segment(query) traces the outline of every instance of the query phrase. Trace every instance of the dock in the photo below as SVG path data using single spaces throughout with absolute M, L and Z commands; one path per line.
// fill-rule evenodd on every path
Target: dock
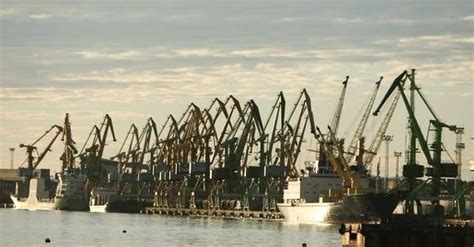
M 280 212 L 272 211 L 260 211 L 238 210 L 233 210 L 211 209 L 200 209 L 178 208 L 156 207 L 147 207 L 140 211 L 140 213 L 145 214 L 175 215 L 180 216 L 190 216 L 211 217 L 234 218 L 245 218 L 264 219 L 279 220 L 283 220 L 283 216 Z
M 420 246 L 443 247 L 472 247 L 474 244 L 474 220 L 468 219 L 452 219 L 440 217 L 419 216 L 393 215 L 393 217 L 389 222 L 380 224 L 370 223 L 372 224 L 362 224 L 352 223 L 342 224 L 339 230 L 342 236 L 342 247 L 353 247 L 398 246 L 413 247 Z
M 22 183 L 24 180 L 24 178 L 18 175 L 18 169 L 0 169 L 0 208 L 9 208 L 13 207 L 13 203 L 10 198 L 10 195 L 16 193 L 17 185 L 17 183 Z

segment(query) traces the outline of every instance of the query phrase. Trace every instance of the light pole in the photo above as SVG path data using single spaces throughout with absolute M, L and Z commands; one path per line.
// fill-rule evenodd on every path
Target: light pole
M 398 183 L 399 177 L 399 160 L 402 155 L 402 152 L 398 152 L 396 151 L 395 150 L 394 155 L 396 158 L 396 180 Z
M 382 138 L 382 139 L 386 144 L 385 164 L 385 175 L 384 173 L 385 179 L 384 187 L 387 191 L 388 189 L 388 175 L 389 157 L 389 145 L 392 140 L 393 140 L 393 136 L 388 135 L 384 135 Z
M 10 149 L 9 147 L 10 155 L 10 169 L 13 169 L 14 163 L 14 154 L 15 148 L 11 147 Z

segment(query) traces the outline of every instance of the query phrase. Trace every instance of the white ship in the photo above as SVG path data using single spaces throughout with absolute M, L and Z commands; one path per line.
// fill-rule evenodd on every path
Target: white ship
M 19 198 L 15 196 L 10 196 L 16 209 L 39 210 L 55 210 L 88 211 L 88 203 L 87 196 L 85 192 L 85 187 L 86 179 L 84 175 L 72 175 L 58 174 L 59 182 L 57 186 L 55 195 L 51 197 L 50 192 L 46 187 L 46 178 L 37 177 L 31 178 L 29 182 L 29 193 L 27 198 Z
M 278 208 L 288 222 L 307 224 L 335 223 L 348 222 L 365 222 L 378 220 L 381 216 L 391 213 L 396 206 L 398 201 L 393 195 L 385 193 L 359 193 L 362 191 L 346 190 L 341 189 L 341 179 L 333 174 L 313 174 L 312 176 L 299 178 L 299 181 L 288 181 L 288 188 L 284 190 L 284 203 L 277 203 Z M 362 180 L 362 188 L 367 188 L 370 181 L 366 178 Z
M 313 176 L 305 177 L 301 177 L 296 181 L 288 181 L 288 188 L 283 191 L 283 203 L 276 203 L 279 210 L 284 216 L 286 221 L 294 223 L 314 224 L 315 223 L 326 223 L 329 221 L 331 208 L 333 208 L 338 202 L 325 202 L 321 195 L 327 193 L 329 197 L 332 197 L 331 192 L 336 189 L 341 187 L 342 181 L 340 178 L 333 174 L 327 173 L 329 174 L 314 174 Z
M 52 210 L 56 209 L 54 199 L 50 199 L 46 196 L 49 192 L 45 189 L 45 178 L 31 178 L 29 186 L 29 193 L 27 198 L 22 200 L 12 195 L 11 198 L 14 203 L 15 209 L 38 210 Z
M 89 204 L 90 212 L 100 212 L 102 213 L 110 211 L 109 207 L 111 202 L 115 201 L 117 198 L 117 192 L 115 188 L 99 187 L 92 189 L 90 197 L 89 202 Z

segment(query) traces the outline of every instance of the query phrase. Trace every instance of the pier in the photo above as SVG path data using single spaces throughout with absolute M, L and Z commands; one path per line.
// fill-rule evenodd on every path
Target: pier
M 10 195 L 16 193 L 17 183 L 21 184 L 24 180 L 24 178 L 18 175 L 18 169 L 0 169 L 0 208 L 11 208 L 13 207 L 13 203 L 10 198 Z
M 140 211 L 140 213 L 145 214 L 175 215 L 180 216 L 192 216 L 211 217 L 234 218 L 245 218 L 264 219 L 279 220 L 283 220 L 283 216 L 280 212 L 272 211 L 260 211 L 238 210 L 233 210 L 211 209 L 198 209 L 180 208 L 158 207 L 147 207 Z
M 342 247 L 353 247 L 398 246 L 413 247 L 420 246 L 443 247 L 471 247 L 474 243 L 474 220 L 450 219 L 446 219 L 438 217 L 395 215 L 389 223 L 379 224 L 353 224 L 355 223 L 342 224 L 339 230 L 342 236 Z

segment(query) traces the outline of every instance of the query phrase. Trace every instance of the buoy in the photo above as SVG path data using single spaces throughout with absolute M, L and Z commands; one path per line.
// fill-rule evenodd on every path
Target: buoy
M 125 230 L 123 230 L 122 233 L 127 233 L 127 231 Z
M 45 241 L 45 243 L 50 243 L 52 241 L 48 238 L 46 238 Z

